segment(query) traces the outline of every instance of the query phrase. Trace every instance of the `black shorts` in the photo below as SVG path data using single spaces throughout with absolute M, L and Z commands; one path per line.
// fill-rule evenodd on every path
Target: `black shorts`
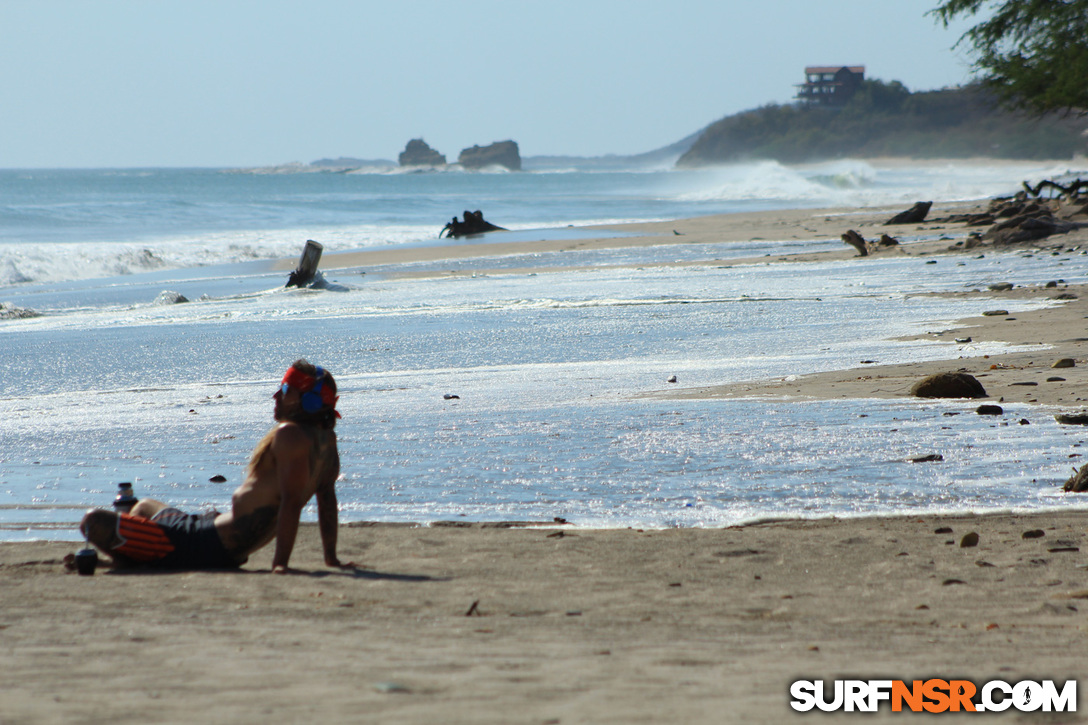
M 246 559 L 239 561 L 227 551 L 215 527 L 216 513 L 188 514 L 174 508 L 165 508 L 150 519 L 124 514 L 119 514 L 117 532 L 123 543 L 113 550 L 148 567 L 176 570 L 237 569 Z

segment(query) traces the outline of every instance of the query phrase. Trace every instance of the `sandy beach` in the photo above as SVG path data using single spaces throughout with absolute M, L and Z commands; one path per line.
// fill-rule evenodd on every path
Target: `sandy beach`
M 282 577 L 269 574 L 270 555 L 257 555 L 244 573 L 108 574 L 83 577 L 66 572 L 59 560 L 72 546 L 50 542 L 0 546 L 0 658 L 5 674 L 0 701 L 5 723 L 74 722 L 336 722 L 428 723 L 775 722 L 791 717 L 789 686 L 796 679 L 961 677 L 972 681 L 1075 678 L 1084 672 L 1088 573 L 1084 554 L 1087 513 L 1012 515 L 888 518 L 787 522 L 714 530 L 580 530 L 567 526 L 383 526 L 343 528 L 341 552 L 363 566 L 352 574 L 323 568 L 315 526 L 303 528 L 294 563 L 306 573 Z M 960 541 L 977 532 L 978 545 L 964 548 Z
M 71 543 L 7 543 L 0 545 L 0 723 L 131 722 L 631 723 L 775 722 L 791 718 L 789 684 L 798 679 L 872 679 L 1069 680 L 1088 667 L 1088 561 L 1085 556 L 1088 497 L 1077 511 L 781 521 L 721 529 L 587 530 L 558 521 L 523 524 L 357 525 L 341 527 L 340 554 L 360 567 L 343 573 L 323 567 L 316 527 L 304 526 L 292 563 L 303 571 L 283 578 L 268 573 L 271 551 L 259 552 L 241 573 L 110 573 L 81 578 L 61 563 Z M 1011 278 L 1012 290 L 959 292 L 978 301 L 978 316 L 924 334 L 942 340 L 1004 341 L 1027 346 L 1023 352 L 902 365 L 858 361 L 858 367 L 805 377 L 646 393 L 679 397 L 906 398 L 913 383 L 932 372 L 965 370 L 985 386 L 990 402 L 1022 402 L 1077 411 L 1086 406 L 1086 290 L 1067 285 L 1023 287 Z M 849 228 L 875 240 L 892 209 L 758 212 L 625 227 L 645 237 L 519 244 L 518 252 L 761 239 L 836 239 Z M 367 266 L 406 261 L 428 262 L 412 274 L 458 274 L 442 264 L 452 256 L 483 257 L 514 252 L 498 243 L 329 256 L 325 266 Z M 896 233 L 946 236 L 878 254 L 953 255 L 968 231 L 960 224 L 934 223 L 895 228 Z M 1088 247 L 1088 229 L 1036 243 L 1041 254 Z M 993 314 L 1012 298 L 1054 299 L 1053 307 L 1028 313 Z M 998 717 L 1015 722 L 1084 722 L 1083 715 L 1024 715 L 1011 710 Z M 729 264 L 804 262 L 818 255 L 800 254 L 788 258 L 729 260 Z M 933 219 L 978 207 L 936 204 Z M 818 258 L 851 259 L 857 252 L 845 245 Z M 1052 368 L 1062 357 L 1074 359 L 1074 367 Z M 905 717 L 883 708 L 876 720 Z M 708 259 L 684 264 L 722 264 Z

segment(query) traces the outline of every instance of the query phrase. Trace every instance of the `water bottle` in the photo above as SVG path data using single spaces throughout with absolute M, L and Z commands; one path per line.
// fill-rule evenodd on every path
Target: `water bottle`
M 115 510 L 119 513 L 129 513 L 138 500 L 133 493 L 131 482 L 123 482 L 118 484 L 118 493 L 113 503 Z

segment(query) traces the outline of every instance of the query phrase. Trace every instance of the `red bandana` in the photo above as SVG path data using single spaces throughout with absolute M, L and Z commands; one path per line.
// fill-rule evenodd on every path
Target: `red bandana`
M 319 379 L 303 372 L 292 366 L 286 372 L 281 382 L 281 386 L 288 386 L 296 389 L 303 393 L 310 391 L 318 384 Z M 322 385 L 319 393 L 323 404 L 328 407 L 334 407 L 338 401 L 338 397 L 330 386 Z M 336 417 L 340 417 L 338 411 Z

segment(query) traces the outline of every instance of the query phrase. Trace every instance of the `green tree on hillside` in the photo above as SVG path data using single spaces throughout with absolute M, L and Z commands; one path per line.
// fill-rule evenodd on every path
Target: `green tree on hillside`
M 975 67 L 988 87 L 1009 106 L 1041 115 L 1054 111 L 1073 112 L 1082 115 L 1088 113 L 1088 0 L 946 0 L 930 12 L 947 26 L 955 17 L 976 15 L 986 6 L 997 4 L 991 17 L 968 30 L 957 44 L 967 42 L 972 48 Z

